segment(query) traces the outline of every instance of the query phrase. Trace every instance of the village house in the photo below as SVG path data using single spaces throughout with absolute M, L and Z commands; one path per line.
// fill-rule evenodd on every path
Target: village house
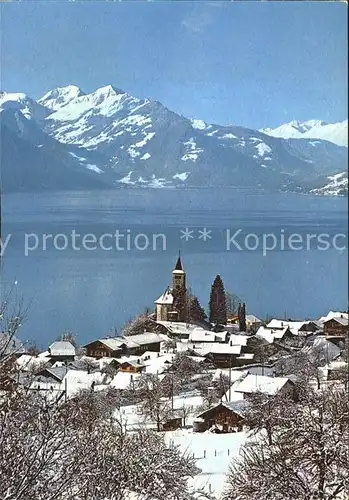
M 138 359 L 139 360 L 130 360 L 122 362 L 119 366 L 119 370 L 122 372 L 135 373 L 140 373 L 146 370 L 146 366 L 142 361 Z
M 84 346 L 87 356 L 97 358 L 110 357 L 117 358 L 126 355 L 140 355 L 147 351 L 160 352 L 160 347 L 161 343 L 167 340 L 167 337 L 161 334 L 150 332 L 145 332 L 141 334 L 125 337 L 116 337 L 96 340 Z
M 273 319 L 267 324 L 267 328 L 274 329 L 282 329 L 288 327 L 293 335 L 298 336 L 307 336 L 312 334 L 320 329 L 319 325 L 313 321 L 293 321 Z
M 287 325 L 280 328 L 274 328 L 262 326 L 257 330 L 256 334 L 256 338 L 263 340 L 270 344 L 276 342 L 293 343 L 295 340 L 295 335 L 293 335 L 289 327 Z
M 217 431 L 225 433 L 242 431 L 247 405 L 245 401 L 229 402 L 223 402 L 223 401 L 213 407 L 203 412 L 196 417 L 193 423 L 193 432 L 204 432 L 210 429 L 214 429 Z
M 320 317 L 317 321 L 318 324 L 322 325 L 327 321 L 334 318 L 344 318 L 348 319 L 348 312 L 334 311 L 329 311 L 329 313 L 325 316 Z
M 348 335 L 348 318 L 342 317 L 335 317 L 324 322 L 324 334 L 328 337 L 337 337 L 345 339 Z
M 238 365 L 237 359 L 241 354 L 241 345 L 230 345 L 227 343 L 214 343 L 207 345 L 203 348 L 195 347 L 194 352 L 205 358 L 209 361 L 213 363 L 216 368 L 226 368 L 236 366 Z
M 48 356 L 51 361 L 74 361 L 76 353 L 75 348 L 69 341 L 56 341 L 49 346 L 48 351 Z
M 243 399 L 248 399 L 251 394 L 259 393 L 270 396 L 272 395 L 281 394 L 288 395 L 293 398 L 296 398 L 295 383 L 286 377 L 271 377 L 263 375 L 252 374 L 248 374 L 244 379 L 237 381 L 225 395 L 228 399 L 233 392 L 241 395 Z
M 126 347 L 126 345 L 121 338 L 106 338 L 94 341 L 84 346 L 86 350 L 86 355 L 97 359 L 105 357 L 113 357 L 115 358 L 122 355 L 123 351 Z
M 191 333 L 198 326 L 183 322 L 161 321 L 157 321 L 157 324 L 165 328 L 167 330 L 164 333 L 168 334 L 171 338 L 173 337 L 177 339 L 188 340 Z

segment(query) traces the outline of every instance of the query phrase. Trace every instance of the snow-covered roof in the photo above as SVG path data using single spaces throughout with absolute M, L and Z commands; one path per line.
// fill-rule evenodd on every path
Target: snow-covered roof
M 213 354 L 220 354 L 239 355 L 241 352 L 241 345 L 236 345 L 232 346 L 228 344 L 222 343 L 217 343 L 215 342 L 208 346 L 207 346 L 203 349 L 195 349 L 197 352 L 203 356 L 205 356 L 212 353 Z
M 203 412 L 196 417 L 195 416 L 195 420 L 198 420 L 199 418 L 203 418 L 208 414 L 210 414 L 212 410 L 221 406 L 223 406 L 228 409 L 241 416 L 243 416 L 246 412 L 248 407 L 248 403 L 244 400 L 239 400 L 241 401 L 233 401 L 229 402 L 225 401 L 221 401 L 221 402 L 216 404 Z
M 161 305 L 165 304 L 172 305 L 174 301 L 174 296 L 173 298 L 172 292 L 170 288 L 167 288 L 163 294 L 155 301 L 155 304 L 161 304 Z
M 228 333 L 227 331 L 223 331 L 221 332 L 217 332 L 215 333 L 216 341 L 226 342 Z
M 234 384 L 234 391 L 244 393 L 253 393 L 258 392 L 269 395 L 274 395 L 278 393 L 290 379 L 285 377 L 270 377 L 262 375 L 249 374 L 241 381 Z
M 335 317 L 330 319 L 329 319 L 324 322 L 324 324 L 328 323 L 330 321 L 335 321 L 343 326 L 348 326 L 348 318 L 342 317 Z
M 198 327 L 191 331 L 189 335 L 189 341 L 194 342 L 215 342 L 216 338 L 216 336 L 215 332 L 209 331 Z
M 167 340 L 167 337 L 164 335 L 152 332 L 145 332 L 141 334 L 124 337 L 123 338 L 125 344 L 129 347 L 133 347 L 138 346 L 155 343 L 163 342 Z
M 230 337 L 229 344 L 233 346 L 234 345 L 247 346 L 248 340 L 250 337 L 246 335 L 231 335 Z
M 121 364 L 121 366 L 127 364 L 137 368 L 140 367 L 145 367 L 145 366 L 144 362 L 139 359 L 137 360 L 131 359 L 130 359 L 123 361 Z
M 288 326 L 278 329 L 270 328 L 262 326 L 260 326 L 256 333 L 256 337 L 264 340 L 268 342 L 269 343 L 273 343 L 275 339 L 279 340 L 282 339 L 286 332 L 290 330 Z
M 183 322 L 159 321 L 157 321 L 157 323 L 167 328 L 170 333 L 181 335 L 179 334 L 185 334 L 189 335 L 191 331 L 198 327 L 194 324 L 190 324 Z
M 309 320 L 299 321 L 292 321 L 273 319 L 267 324 L 267 328 L 278 329 L 282 329 L 288 326 L 292 334 L 297 335 L 298 335 L 302 327 L 306 325 L 313 324 L 317 327 L 316 323 Z
M 250 323 L 261 323 L 261 320 L 257 317 L 255 315 L 249 314 L 250 315 L 246 315 L 246 321 Z
M 319 350 L 323 352 L 327 362 L 329 362 L 338 356 L 341 352 L 341 348 L 331 341 L 324 336 L 319 336 L 314 339 L 312 345 L 303 347 L 303 351 L 310 353 L 315 350 Z
M 68 341 L 56 341 L 49 346 L 49 352 L 51 356 L 75 356 L 75 347 Z
M 114 351 L 117 351 L 122 349 L 122 347 L 125 343 L 124 339 L 121 337 L 117 338 L 109 338 L 97 339 L 97 340 L 90 343 L 93 343 L 97 341 L 103 344 L 109 348 Z
M 329 312 L 326 316 L 322 316 L 318 321 L 323 324 L 326 321 L 335 318 L 339 318 L 341 317 L 349 319 L 348 318 L 348 314 L 347 312 L 333 311 L 329 311 Z

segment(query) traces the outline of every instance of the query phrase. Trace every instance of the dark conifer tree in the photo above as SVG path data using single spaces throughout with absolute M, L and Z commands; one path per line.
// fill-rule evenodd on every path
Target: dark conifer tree
M 191 296 L 189 300 L 188 311 L 189 321 L 194 323 L 199 322 L 197 323 L 204 322 L 207 316 L 198 299 L 196 296 Z
M 209 305 L 209 321 L 212 323 L 225 325 L 227 321 L 227 316 L 226 299 L 224 285 L 221 276 L 217 275 L 211 287 L 211 291 Z
M 245 332 L 246 330 L 246 310 L 245 303 L 241 304 L 240 302 L 238 310 L 239 324 L 239 329 L 241 332 Z
M 176 311 L 178 311 L 178 317 L 179 321 L 187 321 L 187 293 L 186 289 L 181 287 L 182 288 L 172 290 L 172 293 L 174 297 L 174 301 L 173 306 Z

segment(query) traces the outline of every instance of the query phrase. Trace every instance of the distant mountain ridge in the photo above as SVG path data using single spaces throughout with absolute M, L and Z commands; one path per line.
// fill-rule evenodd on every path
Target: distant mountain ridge
M 303 138 L 314 129 L 337 137 L 343 127 L 318 121 L 298 122 L 281 129 L 259 131 L 237 126 L 222 126 L 184 117 L 170 110 L 157 101 L 137 98 L 122 90 L 109 85 L 87 94 L 74 84 L 52 90 L 36 101 L 23 94 L 0 93 L 3 184 L 8 179 L 8 189 L 16 189 L 16 182 L 10 172 L 16 171 L 19 179 L 23 177 L 20 188 L 25 190 L 29 178 L 31 187 L 50 189 L 52 184 L 69 188 L 69 172 L 73 172 L 71 189 L 80 186 L 94 188 L 107 187 L 200 187 L 225 186 L 272 191 L 313 192 L 317 194 L 334 194 L 320 191 L 331 181 L 330 177 L 343 173 L 347 167 L 347 148 L 324 139 Z M 25 165 L 13 164 L 19 161 L 23 162 L 23 155 L 14 155 L 17 140 L 19 149 L 28 151 Z M 301 134 L 300 138 L 285 138 L 274 135 Z M 343 185 L 337 194 L 345 194 L 345 180 Z M 45 183 L 40 177 L 45 170 Z
M 320 120 L 310 120 L 304 122 L 296 121 L 292 121 L 273 129 L 269 128 L 262 129 L 261 132 L 271 136 L 287 139 L 292 138 L 297 138 L 320 139 L 329 141 L 340 146 L 348 147 L 348 119 L 341 122 L 330 124 Z

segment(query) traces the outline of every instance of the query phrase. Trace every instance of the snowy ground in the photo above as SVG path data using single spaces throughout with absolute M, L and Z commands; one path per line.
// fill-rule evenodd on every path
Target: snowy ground
M 218 499 L 223 492 L 226 475 L 228 471 L 231 460 L 239 455 L 240 448 L 246 441 L 247 437 L 246 432 L 242 432 L 229 434 L 215 434 L 207 432 L 203 433 L 193 433 L 192 430 L 186 430 L 185 429 L 165 433 L 165 440 L 169 444 L 179 445 L 182 451 L 192 454 L 197 459 L 197 465 L 202 471 L 199 475 L 195 477 L 192 484 L 197 489 L 202 489 L 215 495 Z

